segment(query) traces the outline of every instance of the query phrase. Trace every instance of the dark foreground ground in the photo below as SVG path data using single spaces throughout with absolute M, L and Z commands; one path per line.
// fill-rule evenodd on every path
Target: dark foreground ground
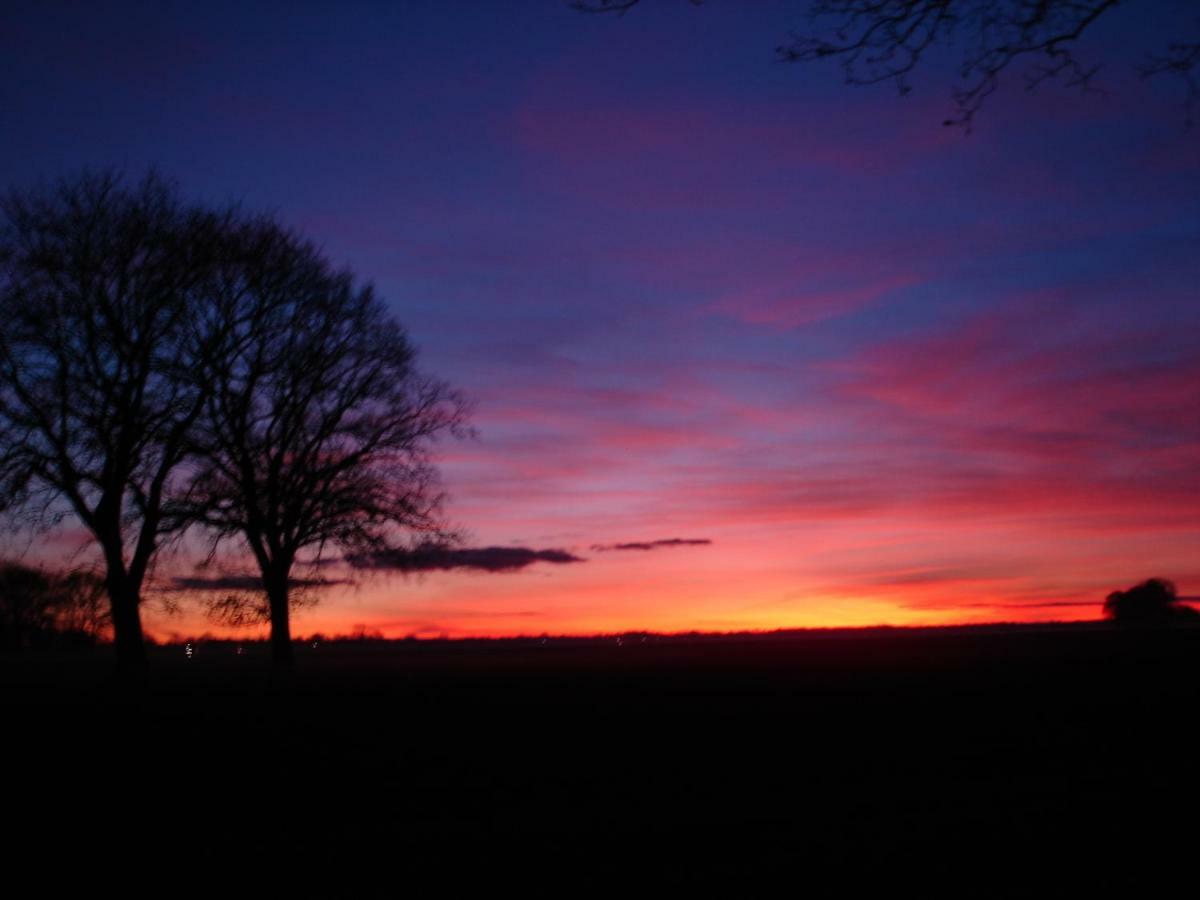
M 295 679 L 275 679 L 254 647 L 237 657 L 232 645 L 155 649 L 149 687 L 131 691 L 113 687 L 107 655 L 0 657 L 8 872 L 49 854 L 68 868 L 85 865 L 102 882 L 126 865 L 158 867 L 183 881 L 253 870 L 400 885 L 419 872 L 447 881 L 484 876 L 566 896 L 586 882 L 784 878 L 793 886 L 819 871 L 851 880 L 905 872 L 960 881 L 968 894 L 1053 871 L 1117 877 L 1117 871 L 1191 868 L 1197 853 L 1196 724 L 1200 695 L 1200 629 L 1141 635 L 1085 626 L 1033 629 L 812 634 L 715 639 L 373 643 L 303 646 Z

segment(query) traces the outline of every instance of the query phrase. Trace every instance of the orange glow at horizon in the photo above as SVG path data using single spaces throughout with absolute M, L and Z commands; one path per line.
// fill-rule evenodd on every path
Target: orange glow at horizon
M 577 636 L 642 631 L 661 633 L 763 631 L 796 628 L 959 625 L 992 623 L 1098 620 L 1105 594 L 1151 574 L 1106 550 L 1115 540 L 1095 535 L 1095 549 L 1077 558 L 1072 572 L 1060 564 L 1011 563 L 994 557 L 976 565 L 912 566 L 904 562 L 925 552 L 913 546 L 916 527 L 888 534 L 846 522 L 826 526 L 819 537 L 802 528 L 811 556 L 798 558 L 791 549 L 803 536 L 776 533 L 776 540 L 763 542 L 763 528 L 727 528 L 711 545 L 671 547 L 648 551 L 600 552 L 584 547 L 571 547 L 584 561 L 562 565 L 538 563 L 512 573 L 433 572 L 416 579 L 374 575 L 355 587 L 329 589 L 316 606 L 298 610 L 293 617 L 293 635 L 347 635 L 359 628 L 388 637 L 440 637 Z M 255 635 L 266 629 L 224 629 L 188 606 L 182 615 L 166 616 L 147 609 L 147 630 L 157 637 Z M 960 536 L 965 552 L 984 539 L 968 530 Z M 1009 534 L 1010 554 L 1023 552 L 1018 536 Z M 933 537 L 940 554 L 948 554 L 950 539 Z

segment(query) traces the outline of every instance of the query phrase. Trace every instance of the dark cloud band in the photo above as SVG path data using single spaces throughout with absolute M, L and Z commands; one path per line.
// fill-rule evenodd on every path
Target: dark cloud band
M 536 563 L 566 564 L 586 561 L 562 549 L 548 549 L 538 550 L 520 547 L 447 548 L 436 546 L 424 546 L 408 550 L 392 550 L 374 554 L 350 557 L 346 560 L 355 568 L 406 572 L 439 571 L 462 569 L 496 573 L 520 571 Z
M 171 578 L 169 589 L 179 591 L 263 591 L 263 583 L 260 576 L 249 574 L 224 574 L 215 576 L 185 576 Z M 291 578 L 288 585 L 293 588 L 318 588 L 346 584 L 345 579 Z
M 602 544 L 593 545 L 591 549 L 598 552 L 619 551 L 628 551 L 632 550 L 645 551 L 669 547 L 711 545 L 712 541 L 708 539 L 694 539 L 670 538 L 644 542 L 633 542 L 602 545 Z

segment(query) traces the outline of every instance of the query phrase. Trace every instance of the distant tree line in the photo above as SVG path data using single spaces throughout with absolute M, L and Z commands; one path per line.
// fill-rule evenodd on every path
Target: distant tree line
M 143 669 L 146 659 L 140 610 L 157 559 L 189 529 L 206 535 L 212 549 L 231 541 L 254 560 L 261 578 L 262 616 L 270 622 L 275 659 L 284 667 L 292 662 L 289 614 L 293 573 L 338 549 L 348 557 L 384 553 L 400 545 L 402 534 L 441 535 L 441 499 L 431 451 L 436 438 L 465 431 L 467 408 L 459 392 L 417 370 L 413 345 L 370 285 L 332 264 L 313 244 L 272 218 L 184 202 L 175 186 L 153 173 L 132 184 L 117 174 L 89 172 L 36 190 L 11 190 L 0 204 L 0 506 L 25 527 L 49 526 L 71 516 L 85 526 L 101 555 L 103 592 L 119 665 L 126 670 Z

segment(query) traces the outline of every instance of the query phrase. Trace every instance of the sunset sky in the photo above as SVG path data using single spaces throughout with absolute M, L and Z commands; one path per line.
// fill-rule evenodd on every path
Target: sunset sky
M 580 15 L 559 0 L 515 3 L 175 4 L 79 5 L 68 18 L 37 3 L 0 13 L 0 170 L 5 185 L 25 187 L 90 166 L 158 167 L 192 197 L 278 213 L 378 288 L 421 349 L 422 366 L 472 397 L 478 438 L 439 446 L 449 518 L 467 532 L 467 546 L 564 551 L 505 572 L 466 568 L 408 577 L 374 575 L 297 614 L 296 633 L 374 628 L 390 636 L 592 633 L 1096 618 L 1107 592 L 1159 574 L 1200 595 L 1200 130 L 1187 131 L 1181 85 L 1136 79 L 1133 64 L 1197 14 L 1167 0 L 1157 20 L 1120 8 L 1082 49 L 1107 60 L 1096 95 L 1047 86 L 1030 96 L 1015 72 L 984 108 L 972 135 L 940 125 L 951 112 L 952 54 L 915 79 L 914 92 L 843 86 L 837 67 L 777 63 L 772 50 L 804 23 L 802 2 L 646 2 L 624 17 Z M 160 636 L 219 630 L 188 605 L 175 618 L 150 610 L 149 628 Z M 38 541 L 33 554 L 54 562 L 80 546 L 70 528 Z

